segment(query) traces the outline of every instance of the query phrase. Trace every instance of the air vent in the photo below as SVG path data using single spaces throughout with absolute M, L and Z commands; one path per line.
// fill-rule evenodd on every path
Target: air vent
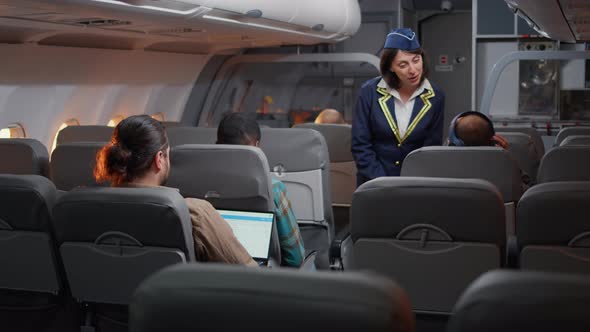
M 58 22 L 60 23 L 79 26 L 99 27 L 120 26 L 125 25 L 129 25 L 132 23 L 129 21 L 119 20 L 115 19 L 93 18 L 81 18 L 83 19 L 69 20 L 65 20 Z

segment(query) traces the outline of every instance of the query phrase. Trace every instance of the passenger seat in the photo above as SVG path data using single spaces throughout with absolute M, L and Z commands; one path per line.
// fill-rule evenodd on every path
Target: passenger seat
M 540 165 L 537 179 L 537 183 L 553 182 L 558 181 L 590 181 L 590 146 L 565 145 L 556 147 L 550 150 L 543 158 Z
M 517 214 L 517 235 L 520 252 L 520 265 L 521 269 L 574 273 L 583 273 L 590 274 L 590 182 L 552 182 L 537 185 L 525 193 L 518 205 Z
M 290 270 L 255 269 L 244 267 L 212 264 L 173 266 L 159 272 L 143 282 L 134 295 L 130 311 L 130 332 L 245 331 L 317 332 L 336 331 L 390 332 L 414 332 L 415 324 L 408 298 L 403 290 L 392 281 L 379 276 L 354 273 L 344 275 L 325 272 L 306 273 Z
M 581 332 L 590 330 L 590 317 L 587 312 L 590 305 L 590 280 L 585 276 L 550 273 L 515 271 L 502 270 L 486 273 L 471 284 L 461 297 L 454 309 L 448 328 L 448 332 L 512 332 L 535 331 L 558 331 Z
M 355 192 L 351 211 L 353 250 L 352 269 L 357 270 L 371 270 L 396 280 L 408 293 L 415 311 L 426 316 L 445 318 L 465 288 L 482 273 L 505 265 L 506 259 L 505 213 L 501 194 L 490 182 L 477 179 L 400 177 L 382 177 L 364 183 Z
M 506 215 L 507 235 L 511 237 L 515 234 L 515 207 L 523 192 L 522 176 L 517 163 L 507 151 L 498 147 L 454 147 L 448 146 L 438 147 L 432 146 L 418 149 L 410 153 L 404 160 L 401 173 L 402 177 L 407 176 L 436 177 L 458 178 L 467 179 L 483 179 L 495 185 L 501 193 L 505 203 Z
M 273 192 L 268 163 L 264 154 L 261 150 L 255 147 L 238 145 L 194 144 L 188 144 L 174 147 L 171 151 L 171 173 L 166 185 L 179 189 L 181 194 L 186 197 L 206 199 L 217 209 L 239 210 L 259 212 L 274 212 Z M 270 263 L 278 266 L 281 260 L 279 240 L 275 227 L 271 257 L 275 259 Z
M 330 164 L 327 144 L 323 136 L 315 130 L 300 128 L 262 128 L 262 136 L 260 147 L 264 152 L 269 163 L 272 175 L 286 184 L 289 197 L 292 204 L 294 213 L 298 221 L 306 248 L 310 250 L 321 250 L 329 248 L 331 242 L 334 237 L 334 225 L 331 205 Z
M 563 140 L 565 140 L 568 136 L 577 135 L 590 135 L 590 127 L 568 127 L 560 130 L 556 138 L 554 146 L 560 146 Z
M 33 174 L 49 177 L 49 160 L 47 148 L 38 140 L 25 138 L 12 138 L 8 139 L 0 139 L 0 153 L 3 157 L 0 166 L 0 174 Z
M 172 147 L 180 145 L 191 144 L 215 144 L 217 139 L 217 128 L 199 127 L 187 127 L 179 126 L 177 127 L 167 128 L 167 134 L 170 144 Z
M 51 179 L 59 190 L 68 191 L 78 187 L 108 186 L 108 183 L 100 184 L 96 183 L 93 172 L 96 162 L 96 153 L 107 143 L 93 142 L 79 142 L 75 143 L 64 143 L 56 147 L 52 154 L 51 163 Z
M 0 323 L 6 331 L 44 331 L 52 326 L 57 330 L 71 330 L 74 318 L 70 316 L 68 323 L 57 319 L 65 313 L 67 300 L 65 292 L 64 275 L 56 250 L 51 213 L 57 194 L 55 186 L 45 177 L 37 175 L 14 175 L 0 174 L 0 267 Z
M 195 261 L 194 244 L 190 217 L 188 209 L 182 196 L 175 189 L 160 187 L 148 188 L 83 188 L 70 191 L 61 196 L 53 209 L 56 237 L 72 296 L 81 303 L 88 305 L 86 322 L 89 326 L 97 313 L 99 330 L 106 325 L 114 324 L 120 328 L 127 324 L 126 308 L 136 287 L 148 276 L 167 265 Z
M 352 196 L 356 188 L 356 166 L 351 151 L 351 126 L 344 124 L 325 124 L 305 123 L 294 127 L 299 128 L 307 128 L 319 131 L 324 137 L 328 146 L 329 157 L 330 161 L 331 193 L 335 227 L 335 234 L 342 234 L 349 232 L 349 212 L 352 200 Z
M 571 135 L 567 137 L 560 143 L 560 146 L 575 145 L 577 145 L 590 146 L 590 135 Z
M 113 127 L 98 125 L 80 125 L 78 126 L 68 126 L 61 130 L 58 134 L 56 142 L 58 146 L 64 144 L 82 142 L 103 142 L 101 143 L 110 142 L 114 129 Z

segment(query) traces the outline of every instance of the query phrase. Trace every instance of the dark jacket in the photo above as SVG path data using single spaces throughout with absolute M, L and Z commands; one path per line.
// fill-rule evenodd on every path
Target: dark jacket
M 395 115 L 394 97 L 389 94 L 386 89 L 377 87 L 382 77 L 378 77 L 368 81 L 363 84 L 356 106 L 352 126 L 352 151 L 357 167 L 357 186 L 369 180 L 382 176 L 399 176 L 404 159 L 410 152 L 423 146 L 442 145 L 445 94 L 431 82 L 432 90 L 426 89 L 416 98 L 409 124 L 404 137 L 399 137 Z

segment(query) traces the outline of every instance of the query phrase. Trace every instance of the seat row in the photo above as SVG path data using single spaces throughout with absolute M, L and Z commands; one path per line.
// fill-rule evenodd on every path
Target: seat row
M 419 329 L 409 308 L 412 297 L 407 297 L 403 289 L 391 280 L 364 274 L 295 273 L 287 271 L 254 270 L 227 266 L 203 265 L 184 265 L 171 267 L 157 273 L 141 284 L 134 296 L 130 309 L 131 332 L 193 331 L 196 327 L 205 331 L 224 331 L 238 328 L 250 330 L 274 330 L 278 327 L 285 332 L 362 331 L 390 331 L 411 332 Z M 563 330 L 567 326 L 567 331 L 586 331 L 590 326 L 590 319 L 585 310 L 590 304 L 590 281 L 582 276 L 532 272 L 497 270 L 486 273 L 477 279 L 467 288 L 454 308 L 447 330 L 453 332 L 490 331 L 495 332 Z
M 60 195 L 48 179 L 35 175 L 0 175 L 0 210 L 2 222 L 0 257 L 5 272 L 0 279 L 0 289 L 21 290 L 65 296 L 66 288 L 77 301 L 84 303 L 128 304 L 137 285 L 148 276 L 169 264 L 195 262 L 190 221 L 185 203 L 177 191 L 166 188 L 81 188 Z M 347 270 L 371 270 L 396 280 L 409 293 L 414 311 L 426 314 L 450 313 L 460 295 L 471 282 L 489 270 L 507 266 L 504 212 L 501 195 L 495 187 L 483 180 L 397 177 L 377 179 L 366 183 L 355 192 L 352 207 L 352 222 L 353 258 Z M 578 211 L 589 206 L 590 183 L 544 183 L 525 193 L 518 206 L 519 221 L 517 231 L 521 269 L 532 270 L 589 273 L 587 231 L 584 219 L 588 211 Z M 556 224 L 553 218 L 570 212 L 567 223 Z
M 486 271 L 503 267 L 566 273 L 590 273 L 590 226 L 586 217 L 590 214 L 590 182 L 555 182 L 537 185 L 522 196 L 517 207 L 515 237 L 506 237 L 507 219 L 501 193 L 489 182 L 476 179 L 405 177 L 391 177 L 372 180 L 360 186 L 354 194 L 351 215 L 352 259 L 345 263 L 345 269 L 366 269 L 376 271 L 397 281 L 409 294 L 415 310 L 427 314 L 448 313 L 466 286 Z
M 136 286 L 147 276 L 167 265 L 182 262 L 194 262 L 195 258 L 190 217 L 184 200 L 177 191 L 167 188 L 83 188 L 60 194 L 50 180 L 40 175 L 17 175 L 1 174 L 0 180 L 0 261 L 2 268 L 0 275 L 0 300 L 3 304 L 2 309 L 11 312 L 30 312 L 33 320 L 45 306 L 39 306 L 39 299 L 50 299 L 44 309 L 53 310 L 68 302 L 69 296 L 84 304 L 92 303 L 127 304 Z M 17 291 L 25 299 L 11 300 L 10 292 Z M 69 324 L 78 318 L 74 314 L 66 325 L 55 328 L 66 330 Z M 17 326 L 23 322 L 11 322 Z M 48 328 L 41 325 L 38 330 Z

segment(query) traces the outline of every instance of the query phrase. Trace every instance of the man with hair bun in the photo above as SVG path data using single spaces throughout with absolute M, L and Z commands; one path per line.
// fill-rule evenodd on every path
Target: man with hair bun
M 169 175 L 170 169 L 170 147 L 164 126 L 158 121 L 147 115 L 135 115 L 125 119 L 118 124 L 114 131 L 111 141 L 97 153 L 94 174 L 97 182 L 103 182 L 110 181 L 113 186 L 122 187 L 155 187 L 164 185 Z M 192 198 L 185 198 L 191 217 L 194 242 L 197 261 L 210 262 L 216 262 L 257 266 L 256 262 L 251 257 L 235 236 L 231 228 L 208 201 Z

